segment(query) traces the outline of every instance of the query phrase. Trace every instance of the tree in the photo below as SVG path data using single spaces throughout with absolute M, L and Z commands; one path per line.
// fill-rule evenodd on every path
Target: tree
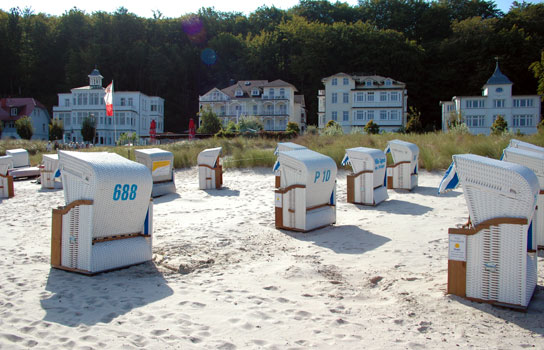
M 95 119 L 93 115 L 87 115 L 87 116 L 83 118 L 81 130 L 82 137 L 85 142 L 93 142 L 95 136 L 96 128 L 96 123 Z
M 364 130 L 367 134 L 378 134 L 379 132 L 379 125 L 377 124 L 372 120 L 371 120 L 365 125 Z
M 421 112 L 416 109 L 415 107 L 411 106 L 410 105 L 408 116 L 408 120 L 405 129 L 407 133 L 420 133 L 422 130 L 421 116 Z
M 23 139 L 30 140 L 34 132 L 34 130 L 32 124 L 31 118 L 27 116 L 24 116 L 16 121 L 15 124 L 17 134 Z
M 59 120 L 53 119 L 51 123 L 50 125 L 49 123 L 49 140 L 53 141 L 55 140 L 59 140 L 63 139 L 63 132 L 64 134 L 63 126 L 62 122 Z
M 540 96 L 541 94 L 541 100 L 544 101 L 544 49 L 541 53 L 541 57 L 540 61 L 536 61 L 531 64 L 529 68 L 533 71 L 535 77 L 538 81 L 538 86 L 537 91 Z
M 217 115 L 210 109 L 205 109 L 200 112 L 201 125 L 198 129 L 198 132 L 204 134 L 215 134 L 222 129 L 221 123 Z
M 295 122 L 288 122 L 286 128 L 286 132 L 289 133 L 297 134 L 297 136 L 300 132 L 300 129 L 297 123 Z
M 491 134 L 496 135 L 500 135 L 504 133 L 508 129 L 508 125 L 506 121 L 502 115 L 498 115 L 496 119 L 493 123 L 491 127 Z
M 255 117 L 244 117 L 239 120 L 238 127 L 240 132 L 245 132 L 249 131 L 251 132 L 260 131 L 264 129 L 263 125 L 259 119 Z

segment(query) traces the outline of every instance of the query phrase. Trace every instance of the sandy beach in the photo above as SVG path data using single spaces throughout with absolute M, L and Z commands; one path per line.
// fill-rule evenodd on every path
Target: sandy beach
M 421 172 L 418 186 L 413 192 L 389 190 L 389 199 L 375 207 L 346 204 L 346 172 L 340 169 L 337 181 L 337 223 L 333 226 L 307 233 L 297 233 L 275 229 L 274 223 L 274 176 L 271 169 L 227 170 L 224 174 L 224 189 L 198 191 L 197 168 L 175 171 L 177 193 L 155 198 L 154 215 L 153 262 L 89 277 L 50 268 L 51 209 L 64 204 L 63 190 L 44 190 L 33 181 L 15 181 L 15 198 L 0 200 L 0 269 L 0 349 L 394 349 L 544 349 L 544 329 L 543 252 L 540 253 L 538 285 L 527 314 L 474 302 L 446 294 L 447 278 L 448 228 L 466 222 L 468 213 L 462 189 L 438 196 L 437 191 L 443 172 Z

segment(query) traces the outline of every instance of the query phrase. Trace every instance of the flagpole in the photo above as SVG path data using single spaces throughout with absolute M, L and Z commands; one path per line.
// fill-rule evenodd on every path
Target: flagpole
M 113 79 L 112 80 L 112 110 L 113 114 L 114 132 L 114 144 L 115 146 L 117 142 L 116 127 L 116 122 L 114 108 L 113 109 L 114 103 L 114 95 L 113 97 L 114 91 L 113 93 L 114 88 Z

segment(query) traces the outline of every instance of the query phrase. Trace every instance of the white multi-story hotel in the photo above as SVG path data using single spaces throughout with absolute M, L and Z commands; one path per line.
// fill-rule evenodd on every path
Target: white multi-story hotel
M 94 69 L 89 76 L 90 85 L 71 89 L 71 93 L 58 93 L 58 106 L 53 106 L 53 118 L 63 121 L 65 142 L 82 142 L 81 128 L 83 119 L 89 115 L 94 116 L 96 123 L 95 145 L 113 145 L 122 133 L 135 133 L 141 137 L 149 136 L 151 121 L 155 119 L 156 127 L 156 133 L 162 133 L 164 129 L 164 99 L 154 96 L 148 96 L 138 91 L 113 91 L 113 103 L 114 117 L 106 117 L 106 109 L 104 101 L 105 90 L 102 85 L 103 77 L 98 70 Z
M 539 95 L 526 95 L 512 96 L 512 87 L 513 83 L 500 71 L 498 61 L 494 73 L 483 87 L 482 96 L 454 96 L 451 101 L 440 101 L 442 116 L 442 130 L 447 133 L 450 123 L 455 120 L 464 122 L 468 127 L 471 133 L 476 134 L 484 134 L 489 135 L 491 127 L 496 118 L 500 115 L 506 120 L 509 130 L 513 132 L 519 131 L 524 134 L 532 134 L 537 132 L 537 126 L 540 119 L 541 104 Z
M 294 122 L 298 124 L 302 132 L 306 126 L 306 113 L 303 95 L 296 95 L 297 90 L 293 85 L 278 79 L 269 83 L 267 80 L 247 80 L 238 82 L 224 89 L 213 88 L 205 94 L 199 97 L 199 109 L 210 108 L 221 120 L 225 127 L 231 120 L 238 124 L 239 118 L 252 116 L 260 120 L 267 131 L 285 131 L 288 122 Z
M 339 73 L 322 79 L 326 90 L 319 90 L 318 97 L 318 127 L 323 129 L 331 119 L 341 125 L 345 133 L 349 133 L 352 128 L 362 128 L 371 120 L 378 124 L 381 130 L 390 131 L 395 131 L 406 125 L 407 109 L 407 95 L 406 84 L 387 77 L 377 76 L 351 75 L 343 73 Z

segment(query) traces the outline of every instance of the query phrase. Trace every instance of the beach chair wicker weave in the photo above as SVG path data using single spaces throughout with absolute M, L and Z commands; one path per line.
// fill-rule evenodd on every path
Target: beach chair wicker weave
M 30 166 L 28 151 L 24 149 L 13 149 L 9 150 L 6 150 L 6 155 L 9 155 L 13 157 L 13 168 L 26 167 Z
M 14 192 L 13 177 L 9 175 L 9 170 L 13 168 L 13 157 L 9 155 L 4 156 L 0 156 L 0 198 L 10 198 L 14 196 Z
M 176 192 L 173 169 L 174 161 L 173 153 L 168 151 L 157 148 L 152 148 L 150 149 L 139 149 L 135 150 L 135 160 L 139 163 L 143 164 L 148 167 L 152 174 L 153 182 L 152 197 L 155 197 Z
M 58 188 L 61 188 L 60 181 L 60 177 L 58 154 L 43 154 L 42 161 L 43 165 L 40 169 L 40 177 L 41 187 L 44 188 L 53 189 L 57 187 L 55 183 L 59 183 Z
M 400 140 L 393 140 L 389 141 L 384 153 L 391 153 L 394 164 L 387 167 L 387 174 L 388 178 L 387 183 L 388 188 L 395 189 L 402 189 L 411 190 L 417 186 L 418 182 L 418 168 L 419 148 L 415 144 Z
M 346 154 L 342 161 L 342 165 L 351 164 L 353 172 L 347 175 L 347 202 L 368 205 L 376 205 L 388 198 L 387 189 L 386 162 L 386 155 L 380 150 L 362 147 L 346 149 Z
M 278 143 L 273 155 L 277 156 L 280 151 L 289 151 L 296 150 L 307 149 L 306 147 L 292 142 L 283 142 Z M 279 169 L 276 169 L 276 166 L 274 166 L 275 180 L 275 188 L 279 188 L 280 186 L 281 178 Z
M 276 227 L 290 230 L 306 232 L 336 223 L 336 179 L 337 169 L 336 164 L 332 158 L 310 150 L 279 151 L 276 166 L 281 172 L 281 186 L 275 190 L 275 219 Z
M 482 301 L 514 308 L 526 309 L 536 286 L 537 274 L 537 264 L 534 237 L 532 229 L 538 190 L 538 180 L 531 170 L 521 165 L 500 161 L 474 155 L 453 155 L 453 163 L 442 181 L 450 181 L 456 176 L 463 189 L 469 212 L 470 226 L 449 229 L 450 247 L 450 254 L 448 266 L 448 292 L 477 301 Z
M 126 159 L 116 154 L 104 152 L 77 152 L 59 151 L 59 164 L 63 183 L 66 206 L 53 210 L 52 241 L 52 265 L 58 268 L 91 274 L 127 266 L 151 260 L 152 234 L 152 201 L 150 200 L 152 188 L 152 179 L 150 171 L 143 165 Z
M 218 148 L 206 149 L 200 152 L 197 158 L 198 169 L 199 173 L 199 189 L 217 189 L 221 187 L 223 182 L 222 173 L 222 168 L 220 156 L 222 151 L 222 147 L 216 147 Z

